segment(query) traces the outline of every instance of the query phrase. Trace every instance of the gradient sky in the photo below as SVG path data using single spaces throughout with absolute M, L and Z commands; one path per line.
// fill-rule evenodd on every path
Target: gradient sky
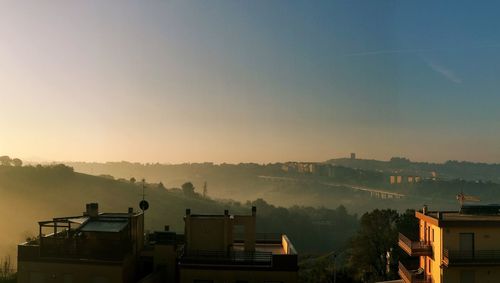
M 6 1 L 0 1 L 0 153 L 32 160 L 88 161 L 191 162 L 267 162 L 297 160 L 319 161 L 356 152 L 360 157 L 386 159 L 395 156 L 406 156 L 413 160 L 442 161 L 450 159 L 492 162 L 500 162 L 500 21 L 498 15 L 500 4 L 495 1 L 267 1 Z

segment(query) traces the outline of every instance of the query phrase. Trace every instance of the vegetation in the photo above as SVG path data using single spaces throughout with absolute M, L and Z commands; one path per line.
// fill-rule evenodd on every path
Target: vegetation
M 15 283 L 16 281 L 16 276 L 12 262 L 10 256 L 7 256 L 0 260 L 0 283 Z
M 14 166 L 19 167 L 23 165 L 23 164 L 22 160 L 18 158 L 14 158 L 12 159 L 8 156 L 0 156 L 0 165 L 5 166 Z
M 353 277 L 364 282 L 373 282 L 393 279 L 397 279 L 397 262 L 402 255 L 397 245 L 399 232 L 412 236 L 418 233 L 418 220 L 414 217 L 415 211 L 409 210 L 402 214 L 390 209 L 382 210 L 377 209 L 369 213 L 365 213 L 360 220 L 360 227 L 357 233 L 353 238 L 350 246 L 348 264 L 355 272 Z
M 36 222 L 54 217 L 80 214 L 86 202 L 98 202 L 102 211 L 127 211 L 127 207 L 136 207 L 141 199 L 142 183 L 125 182 L 105 177 L 93 176 L 75 172 L 71 167 L 60 165 L 26 167 L 0 166 L 0 192 L 2 196 L 0 208 L 0 215 L 8 215 L 12 211 L 18 211 L 18 217 L 1 219 L 0 229 L 7 232 L 0 236 L 0 254 L 16 254 L 15 247 L 29 236 L 37 235 L 38 229 Z M 146 197 L 150 204 L 150 208 L 146 213 L 146 229 L 151 230 L 162 230 L 165 225 L 170 225 L 172 230 L 182 232 L 184 227 L 183 218 L 186 208 L 190 208 L 195 213 L 222 213 L 226 209 L 235 214 L 249 214 L 252 206 L 257 206 L 257 232 L 269 232 L 286 233 L 300 253 L 324 253 L 345 248 L 357 228 L 357 216 L 350 214 L 343 205 L 334 209 L 297 206 L 286 208 L 270 204 L 262 199 L 258 199 L 242 202 L 227 200 L 218 200 L 202 197 L 188 180 L 182 188 L 192 193 L 186 194 L 182 189 L 165 189 L 157 183 L 146 183 Z
M 137 182 L 134 176 L 169 176 L 173 179 L 154 179 L 146 184 L 146 196 L 152 208 L 146 212 L 146 229 L 151 230 L 161 230 L 167 224 L 175 231 L 183 232 L 183 216 L 187 207 L 195 213 L 221 213 L 226 209 L 235 214 L 248 214 L 252 205 L 257 207 L 257 231 L 262 232 L 283 232 L 289 236 L 300 254 L 300 282 L 333 282 L 333 276 L 340 282 L 371 282 L 396 278 L 397 260 L 404 256 L 397 246 L 398 230 L 411 238 L 417 238 L 418 226 L 412 210 L 404 211 L 403 207 L 418 208 L 424 203 L 444 209 L 457 206 L 455 195 L 462 190 L 466 193 L 476 195 L 494 202 L 500 197 L 500 185 L 490 182 L 458 180 L 426 180 L 418 184 L 388 185 L 385 189 L 400 192 L 410 196 L 404 199 L 381 200 L 372 198 L 367 193 L 354 191 L 342 184 L 348 183 L 365 185 L 383 183 L 384 173 L 336 165 L 334 177 L 286 174 L 278 165 L 241 164 L 237 165 L 190 164 L 170 165 L 119 163 L 122 168 L 139 168 L 116 176 L 105 170 L 93 170 L 103 176 L 93 176 L 77 172 L 71 167 L 59 164 L 44 166 L 14 166 L 11 158 L 8 165 L 0 166 L 0 215 L 8 215 L 13 211 L 23 212 L 18 217 L 1 219 L 0 229 L 7 232 L 0 236 L 0 254 L 15 254 L 15 244 L 37 233 L 37 221 L 59 216 L 80 214 L 86 202 L 99 202 L 101 211 L 126 211 L 128 207 L 137 205 L 141 197 L 143 182 Z M 200 189 L 207 180 L 211 185 L 211 195 L 202 196 Z M 403 166 L 411 161 L 398 159 L 393 161 Z M 265 179 L 258 176 L 274 176 L 282 179 Z M 286 207 L 280 206 L 279 202 L 291 204 Z M 363 215 L 359 219 L 355 213 L 360 211 Z M 220 198 L 229 195 L 234 199 Z M 336 181 L 339 185 L 327 185 Z M 11 279 L 5 276 L 3 283 Z M 296 205 L 298 198 L 303 204 Z
M 388 161 L 357 159 L 351 159 L 345 158 L 328 160 L 328 163 L 354 168 L 387 173 L 398 172 L 402 174 L 417 175 L 425 177 L 430 177 L 434 171 L 439 178 L 446 180 L 461 179 L 472 181 L 480 180 L 485 182 L 489 181 L 496 182 L 500 182 L 500 164 L 492 164 L 450 160 L 443 163 L 413 162 L 407 158 L 401 157 L 393 157 Z

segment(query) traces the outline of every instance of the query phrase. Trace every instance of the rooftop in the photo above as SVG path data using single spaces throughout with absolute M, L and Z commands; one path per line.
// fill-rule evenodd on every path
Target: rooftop
M 500 213 L 498 213 L 497 205 L 485 205 L 481 206 L 475 205 L 477 206 L 462 206 L 461 211 L 428 211 L 425 208 L 421 211 L 416 211 L 416 217 L 425 221 L 441 227 L 460 226 L 500 226 Z
M 125 213 L 99 213 L 97 204 L 88 204 L 87 209 L 81 216 L 58 217 L 51 220 L 39 222 L 39 235 L 36 239 L 19 245 L 19 258 L 27 260 L 37 260 L 41 258 L 54 258 L 70 260 L 93 260 L 120 261 L 127 255 L 133 252 L 132 247 L 138 236 L 130 232 L 138 225 L 137 218 L 142 216 L 142 212 L 134 212 L 132 208 Z

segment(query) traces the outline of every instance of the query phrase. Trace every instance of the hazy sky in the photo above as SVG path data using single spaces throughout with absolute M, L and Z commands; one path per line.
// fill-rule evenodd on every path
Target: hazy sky
M 388 159 L 392 156 L 405 156 L 415 160 L 443 161 L 449 159 L 500 162 L 500 21 L 496 1 L 255 1 L 3 1 L 0 6 L 0 153 L 27 159 L 105 161 L 127 160 L 145 162 L 262 162 L 296 160 L 319 161 L 356 152 L 360 157 Z

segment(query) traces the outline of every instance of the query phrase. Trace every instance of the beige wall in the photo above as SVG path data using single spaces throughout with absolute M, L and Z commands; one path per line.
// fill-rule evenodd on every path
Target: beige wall
M 165 267 L 166 274 L 165 275 L 169 282 L 174 282 L 176 269 L 177 259 L 177 251 L 175 245 L 162 245 L 156 244 L 154 250 L 154 265 L 155 270 L 161 266 Z
M 474 242 L 475 250 L 484 250 L 495 249 L 500 250 L 500 227 L 452 227 L 448 228 L 444 228 L 444 248 L 452 250 L 459 250 L 459 233 L 474 233 Z
M 59 263 L 37 262 L 18 262 L 18 283 L 95 283 L 104 283 L 127 282 L 123 280 L 123 275 L 124 271 L 122 265 L 109 265 L 103 264 L 99 265 L 95 264 L 77 264 Z
M 441 277 L 442 250 L 443 236 L 441 228 L 430 223 L 420 220 L 420 240 L 430 242 L 433 252 L 433 256 L 420 256 L 420 267 L 425 269 L 426 274 L 432 276 L 433 282 L 438 283 L 442 282 Z
M 255 215 L 237 215 L 235 216 L 225 215 L 210 217 L 185 215 L 185 228 L 186 246 L 188 251 L 198 250 L 221 251 L 229 251 L 233 245 L 233 233 L 235 230 L 235 226 L 241 226 L 244 230 L 244 245 L 245 251 L 255 251 L 256 233 L 256 219 Z
M 459 237 L 460 233 L 474 233 L 474 245 L 476 250 L 500 249 L 500 227 L 447 227 L 441 228 L 420 219 L 420 241 L 430 241 L 433 248 L 433 257 L 420 257 L 420 266 L 425 269 L 427 265 L 426 273 L 432 276 L 433 282 L 437 283 L 446 282 L 460 282 L 461 272 L 474 271 L 475 282 L 487 283 L 488 282 L 500 282 L 500 267 L 446 267 L 442 269 L 441 265 L 443 258 L 443 249 L 455 250 L 459 250 Z
M 481 283 L 496 283 L 500 281 L 500 267 L 495 267 L 491 266 L 489 267 L 459 267 L 445 268 L 443 272 L 443 276 L 444 282 L 460 282 L 461 273 L 465 271 L 473 272 L 474 276 L 474 282 Z
M 286 283 L 297 283 L 297 271 L 273 271 L 267 270 L 263 271 L 253 270 L 249 270 L 245 271 L 241 270 L 212 270 L 190 269 L 180 269 L 180 283 L 192 283 L 196 280 L 213 280 L 214 283 L 220 283 L 235 282 L 238 280 L 246 281 L 250 283 L 281 282 Z
M 210 250 L 227 251 L 232 244 L 232 228 L 229 224 L 229 216 L 223 217 L 216 217 L 212 218 L 206 217 L 192 217 L 186 216 L 186 241 L 188 250 Z

